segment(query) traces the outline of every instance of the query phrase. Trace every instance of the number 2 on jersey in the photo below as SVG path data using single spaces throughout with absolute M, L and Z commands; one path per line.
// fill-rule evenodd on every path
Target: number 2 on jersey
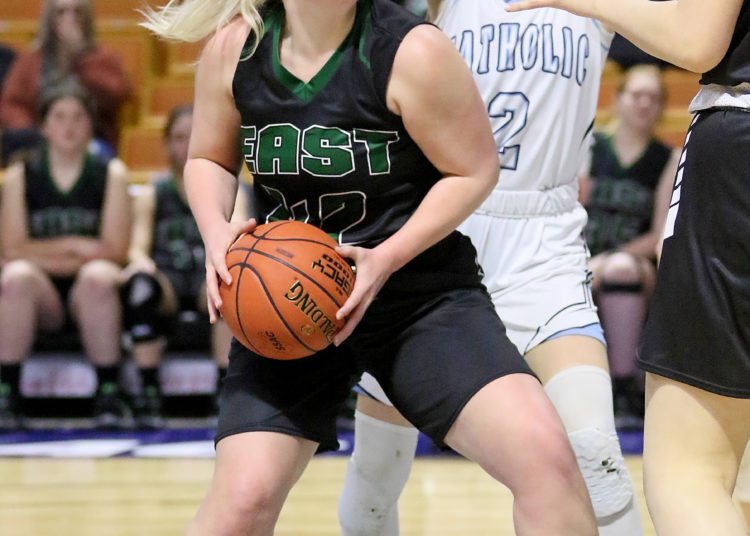
M 529 108 L 529 99 L 521 92 L 499 92 L 490 102 L 488 106 L 488 113 L 500 157 L 502 169 L 517 170 L 521 149 L 521 144 L 512 144 L 512 140 L 526 127 Z

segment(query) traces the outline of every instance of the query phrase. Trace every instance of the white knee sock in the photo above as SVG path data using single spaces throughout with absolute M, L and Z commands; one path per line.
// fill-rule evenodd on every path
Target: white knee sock
M 356 411 L 355 416 L 355 443 L 353 453 L 348 463 L 343 491 L 339 503 L 339 518 L 342 536 L 397 536 L 399 532 L 397 501 L 409 475 L 416 448 L 418 433 L 416 429 L 383 422 Z
M 551 378 L 545 386 L 545 390 L 556 408 L 570 438 L 580 466 L 595 505 L 595 510 L 606 511 L 607 515 L 597 515 L 600 536 L 640 536 L 643 532 L 637 501 L 631 491 L 630 477 L 623 463 L 614 423 L 611 381 L 609 376 L 603 369 L 593 366 L 576 366 L 562 371 Z M 616 468 L 619 478 L 613 478 L 608 469 Z M 615 512 L 609 513 L 614 504 L 619 504 Z M 599 455 L 606 459 L 598 460 Z

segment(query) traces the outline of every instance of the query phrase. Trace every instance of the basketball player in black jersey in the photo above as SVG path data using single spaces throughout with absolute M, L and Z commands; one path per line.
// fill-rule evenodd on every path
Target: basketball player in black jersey
M 686 536 L 699 535 L 746 536 L 745 525 L 731 499 L 740 460 L 750 435 L 750 204 L 750 1 L 744 0 L 688 0 L 653 2 L 646 0 L 528 0 L 509 6 L 511 10 L 542 6 L 558 7 L 601 20 L 649 53 L 703 75 L 700 90 L 690 107 L 696 114 L 683 149 L 666 224 L 655 293 L 641 344 L 639 362 L 647 372 L 644 460 L 645 494 L 659 536 Z
M 332 347 L 296 362 L 264 359 L 235 343 L 221 399 L 215 472 L 211 487 L 188 534 L 271 534 L 285 498 L 316 450 L 337 448 L 334 418 L 362 369 L 374 374 L 400 412 L 431 437 L 474 460 L 514 492 L 514 520 L 519 534 L 594 536 L 596 529 L 590 500 L 561 424 L 543 390 L 507 337 L 481 281 L 471 241 L 453 230 L 487 196 L 497 179 L 499 164 L 487 117 L 471 75 L 448 38 L 388 0 L 290 0 L 266 2 L 259 16 L 252 1 L 226 0 L 207 3 L 193 0 L 152 15 L 148 26 L 161 35 L 195 40 L 221 26 L 205 47 L 197 72 L 194 126 L 185 176 L 188 198 L 206 244 L 209 311 L 215 321 L 220 303 L 216 279 L 231 280 L 224 261 L 227 249 L 239 233 L 254 228 L 255 222 L 228 224 L 237 185 L 235 176 L 238 146 L 253 176 L 258 221 L 295 218 L 320 226 L 343 244 L 338 250 L 357 264 L 357 280 L 351 296 L 337 314 L 348 319 Z M 261 16 L 266 29 L 262 39 L 255 38 Z
M 205 252 L 198 228 L 186 201 L 182 174 L 187 159 L 193 112 L 191 105 L 183 105 L 171 110 L 164 131 L 165 148 L 170 166 L 169 171 L 143 187 L 134 201 L 135 218 L 128 265 L 123 272 L 124 284 L 122 288 L 125 326 L 133 340 L 132 356 L 139 370 L 142 388 L 140 394 L 134 398 L 133 407 L 137 424 L 143 427 L 157 428 L 163 425 L 161 392 L 158 371 L 165 343 L 164 329 L 170 318 L 180 311 L 190 310 L 206 313 L 205 270 Z M 226 369 L 231 333 L 222 320 L 212 325 L 212 354 L 218 365 L 218 377 L 222 379 Z M 246 217 L 245 190 L 237 198 L 235 217 L 242 219 Z
M 119 266 L 126 259 L 130 230 L 130 207 L 127 189 L 127 170 L 120 160 L 103 162 L 87 151 L 92 132 L 93 112 L 88 97 L 77 83 L 69 81 L 50 91 L 41 104 L 45 145 L 27 160 L 8 169 L 3 188 L 0 237 L 7 262 L 0 277 L 0 405 L 7 425 L 13 425 L 20 412 L 19 378 L 22 362 L 29 354 L 38 331 L 55 332 L 65 327 L 69 315 L 78 327 L 86 355 L 95 366 L 99 383 L 95 401 L 95 416 L 98 426 L 121 426 L 129 411 L 118 394 L 118 374 L 120 355 L 120 303 L 118 294 Z

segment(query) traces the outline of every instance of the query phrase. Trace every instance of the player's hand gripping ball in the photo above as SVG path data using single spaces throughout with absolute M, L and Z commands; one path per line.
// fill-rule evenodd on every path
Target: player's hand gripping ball
M 327 347 L 345 323 L 346 319 L 337 320 L 335 316 L 352 291 L 355 278 L 352 268 L 335 250 L 336 242 L 319 228 L 301 222 L 286 220 L 257 226 L 250 234 L 242 235 L 231 247 L 226 256 L 227 266 L 232 277 L 232 285 L 221 283 L 219 289 L 222 302 L 221 313 L 237 340 L 254 352 L 266 357 L 285 360 L 306 357 Z

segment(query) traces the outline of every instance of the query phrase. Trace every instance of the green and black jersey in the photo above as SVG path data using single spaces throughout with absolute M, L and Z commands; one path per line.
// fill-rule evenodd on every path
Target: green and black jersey
M 253 177 L 258 220 L 262 222 L 283 219 L 301 220 L 322 228 L 340 243 L 374 247 L 399 230 L 415 211 L 426 194 L 442 176 L 408 134 L 400 117 L 389 110 L 386 104 L 386 92 L 396 52 L 407 33 L 423 21 L 389 0 L 359 0 L 352 30 L 321 70 L 306 84 L 280 65 L 279 46 L 285 13 L 280 2 L 270 2 L 264 14 L 266 31 L 255 52 L 249 55 L 254 37 L 249 36 L 233 80 L 233 92 L 242 122 L 241 140 L 244 160 Z M 479 284 L 474 249 L 467 237 L 455 232 L 412 261 L 401 272 L 435 273 L 435 277 L 419 277 L 420 284 L 426 287 Z M 448 271 L 455 277 L 444 278 Z
M 155 205 L 152 256 L 158 269 L 165 272 L 179 272 L 189 274 L 197 274 L 202 279 L 205 272 L 205 249 L 196 222 L 190 209 L 178 192 L 177 186 L 173 178 L 170 177 L 155 183 Z
M 321 70 L 307 83 L 300 81 L 279 63 L 279 44 L 284 12 L 280 2 L 273 4 L 265 14 L 266 32 L 254 54 L 240 61 L 234 80 L 234 96 L 242 117 L 242 141 L 245 162 L 254 177 L 254 186 L 262 220 L 298 219 L 320 227 L 343 243 L 371 246 L 384 240 L 402 226 L 440 175 L 408 135 L 400 118 L 389 111 L 385 103 L 386 87 L 396 52 L 403 36 L 422 21 L 387 0 L 359 0 L 354 24 L 348 36 Z
M 589 200 L 585 207 L 588 213 L 588 220 L 585 230 L 587 245 L 593 255 L 615 249 L 645 233 L 651 228 L 656 189 L 661 176 L 669 162 L 672 152 L 671 148 L 655 139 L 651 140 L 639 158 L 627 167 L 621 164 L 613 146 L 612 136 L 598 133 L 594 137 L 590 174 L 593 181 Z
M 32 155 L 25 163 L 25 198 L 28 222 L 29 236 L 34 239 L 42 239 L 69 236 L 98 237 L 100 233 L 101 218 L 107 182 L 107 163 L 91 154 L 87 154 L 81 174 L 70 190 L 63 192 L 56 185 L 51 175 L 47 150 L 40 150 Z

